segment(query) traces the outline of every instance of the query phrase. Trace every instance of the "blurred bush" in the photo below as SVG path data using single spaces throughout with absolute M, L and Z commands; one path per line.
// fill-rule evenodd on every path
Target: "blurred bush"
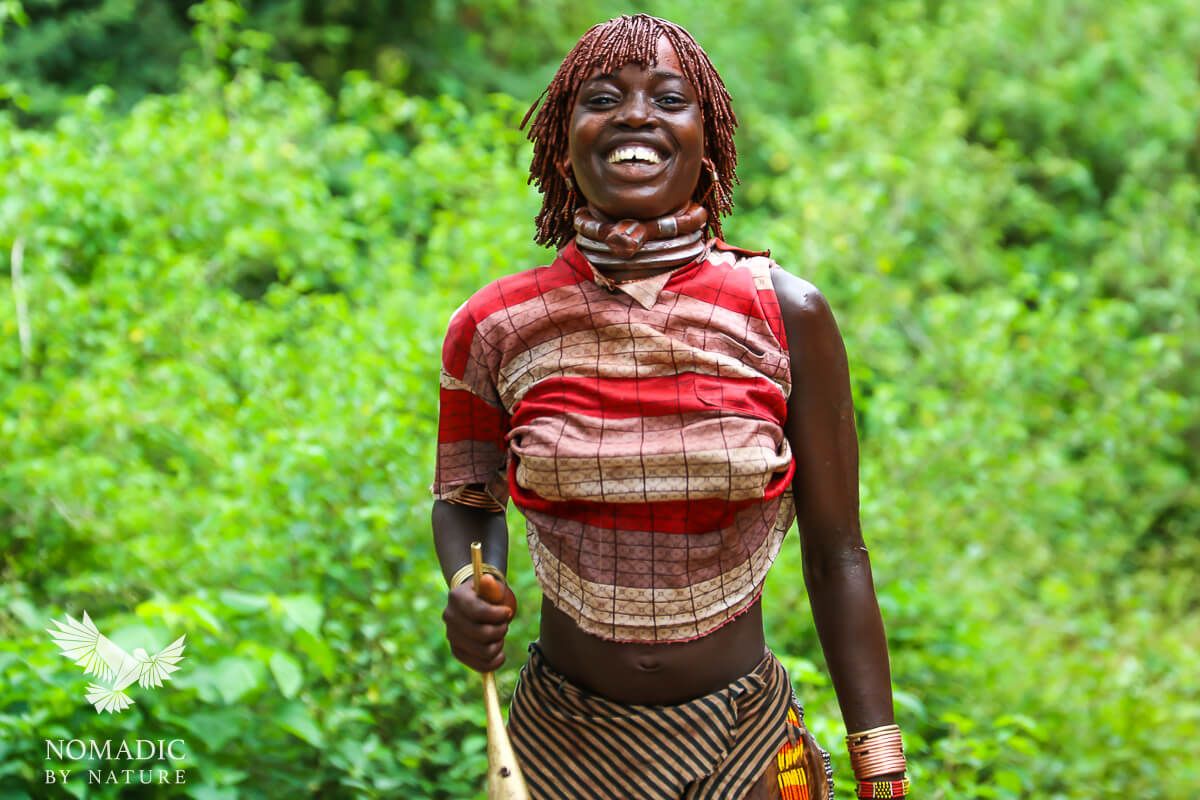
M 0 796 L 49 796 L 44 738 L 185 738 L 190 782 L 161 796 L 478 796 L 485 763 L 477 680 L 448 657 L 439 616 L 444 591 L 427 532 L 438 353 L 448 314 L 485 281 L 550 259 L 530 243 L 538 198 L 525 184 L 529 152 L 516 121 L 584 26 L 620 11 L 610 3 L 575 4 L 562 18 L 521 3 L 430 4 L 424 12 L 447 42 L 463 31 L 463 52 L 430 40 L 427 69 L 464 57 L 461 65 L 424 78 L 460 95 L 415 95 L 334 57 L 323 69 L 276 62 L 288 25 L 255 31 L 255 8 L 212 0 L 191 7 L 194 45 L 176 91 L 123 105 L 120 90 L 97 86 L 63 101 L 40 129 L 0 112 L 0 403 Z M 1200 190 L 1195 167 L 1200 21 L 1182 0 L 1117 3 L 1015 0 L 983 5 L 909 0 L 801 3 L 737 0 L 716 11 L 677 1 L 651 5 L 692 29 L 727 78 L 741 117 L 742 186 L 726 233 L 822 286 L 839 316 L 852 364 L 863 449 L 863 516 L 890 638 L 900 720 L 923 798 L 1181 798 L 1196 794 L 1200 641 Z M 188 637 L 186 670 L 118 717 L 97 717 L 80 699 L 85 682 L 41 633 L 50 618 L 86 610 L 118 639 Z M 849 797 L 840 720 L 804 599 L 797 545 L 785 549 L 766 589 L 770 642 L 792 670 L 815 730 L 838 761 L 841 796 Z M 525 610 L 510 636 L 506 687 L 536 630 L 537 591 L 524 549 L 515 548 L 513 574 Z M 323 6 L 368 42 L 371 7 Z M 486 91 L 524 70 L 519 100 Z M 488 75 L 468 72 L 504 50 L 512 56 Z

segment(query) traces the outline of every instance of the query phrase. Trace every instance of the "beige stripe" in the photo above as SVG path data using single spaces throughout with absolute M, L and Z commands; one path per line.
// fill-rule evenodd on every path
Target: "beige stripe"
M 543 458 L 520 453 L 516 476 L 518 484 L 551 501 L 580 500 L 617 503 L 718 499 L 734 502 L 763 497 L 767 485 L 776 473 L 786 470 L 790 455 L 778 456 L 773 448 L 748 447 L 725 450 L 702 450 L 668 454 L 605 458 Z
M 662 275 L 628 284 L 614 285 L 615 290 L 626 293 L 645 309 L 652 309 L 659 299 L 663 288 L 672 276 L 672 273 L 665 273 Z
M 721 575 L 682 589 L 637 589 L 593 582 L 585 579 L 568 569 L 541 544 L 538 531 L 531 522 L 528 526 L 528 538 L 535 571 L 544 594 L 558 608 L 572 617 L 585 632 L 608 639 L 661 642 L 696 637 L 710 632 L 745 608 L 760 590 L 768 569 L 778 555 L 786 530 L 783 520 L 791 521 L 791 503 L 788 497 L 786 514 L 783 509 L 769 534 L 745 561 Z
M 439 384 L 442 389 L 466 391 L 473 394 L 471 387 L 462 381 L 456 378 L 443 367 L 440 372 Z
M 754 256 L 741 260 L 736 268 L 749 270 L 752 274 L 755 287 L 760 290 L 769 289 L 773 291 L 774 287 L 770 275 L 770 270 L 772 263 L 771 259 L 761 256 Z
M 737 257 L 733 252 L 722 250 L 718 250 L 714 248 L 709 252 L 708 261 L 713 265 L 733 268 L 737 261 Z
M 699 532 L 684 533 L 623 530 L 558 517 L 533 509 L 524 509 L 529 526 L 537 530 L 540 544 L 562 561 L 564 567 L 593 582 L 604 584 L 618 584 L 628 587 L 684 588 L 689 584 L 717 577 L 724 565 L 723 560 L 741 561 L 746 550 L 756 549 L 774 527 L 784 530 L 791 525 L 794 513 L 789 489 L 781 497 L 744 508 L 734 513 L 727 527 Z
M 604 326 L 547 339 L 515 355 L 501 368 L 497 377 L 497 386 L 502 403 L 511 410 L 537 382 L 553 377 L 600 378 L 647 378 L 674 376 L 689 372 L 726 378 L 765 378 L 774 382 L 786 398 L 789 385 L 781 377 L 786 371 L 786 363 L 776 354 L 742 348 L 729 336 L 710 337 L 704 346 L 672 338 L 643 323 L 632 323 Z
M 430 488 L 434 498 L 443 500 L 455 498 L 467 484 L 484 484 L 486 490 L 500 505 L 505 505 L 509 497 L 507 478 L 507 452 L 497 449 L 494 443 L 471 440 L 463 440 L 455 442 L 438 442 L 434 482 Z
M 494 385 L 492 374 L 488 367 L 480 362 L 474 357 L 469 357 L 465 363 L 463 377 L 459 379 L 442 366 L 439 377 L 439 386 L 444 389 L 466 391 L 498 409 L 503 409 L 497 392 Z M 471 348 L 479 348 L 481 342 L 475 341 L 471 343 Z
M 540 296 L 497 311 L 478 323 L 477 335 L 498 352 L 520 356 L 530 347 L 538 348 L 554 340 L 562 340 L 564 332 L 584 335 L 578 341 L 596 341 L 595 330 L 607 326 L 624 330 L 611 332 L 615 338 L 629 338 L 630 326 L 642 325 L 649 331 L 668 330 L 677 342 L 699 349 L 718 346 L 705 341 L 706 334 L 724 333 L 749 350 L 765 355 L 764 362 L 757 365 L 767 377 L 775 381 L 787 392 L 790 388 L 787 358 L 765 320 L 740 314 L 705 301 L 671 292 L 664 292 L 660 303 L 650 310 L 615 303 L 611 295 L 591 282 L 552 289 Z M 507 407 L 521 397 L 528 387 L 517 386 L 505 393 Z M 511 382 L 518 371 L 505 363 L 503 369 Z M 564 345 L 549 344 L 538 353 L 553 353 Z M 595 324 L 582 325 L 581 319 Z
M 777 423 L 748 417 L 715 417 L 716 411 L 708 413 L 600 420 L 576 414 L 539 418 L 532 424 L 518 426 L 511 432 L 510 447 L 518 457 L 517 483 L 551 501 L 588 500 L 622 503 L 714 498 L 737 501 L 764 496 L 765 489 L 776 473 L 786 471 L 792 459 L 789 445 Z

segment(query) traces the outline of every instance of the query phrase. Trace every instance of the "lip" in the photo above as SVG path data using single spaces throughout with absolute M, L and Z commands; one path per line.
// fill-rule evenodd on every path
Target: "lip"
M 670 147 L 657 139 L 642 137 L 617 136 L 611 139 L 603 147 L 603 154 L 606 159 L 614 151 L 622 147 L 642 147 L 653 150 L 663 161 L 673 153 Z
M 653 150 L 661 157 L 668 155 L 671 148 L 657 137 L 619 135 L 611 138 L 607 141 L 604 148 L 606 155 L 621 147 L 643 147 Z
M 618 179 L 631 183 L 644 182 L 660 175 L 668 168 L 674 156 L 674 152 L 660 141 L 637 137 L 617 137 L 610 141 L 602 148 L 598 148 L 597 157 L 603 170 Z M 639 162 L 608 162 L 608 158 L 615 150 L 629 146 L 645 147 L 654 151 L 660 159 L 659 163 Z

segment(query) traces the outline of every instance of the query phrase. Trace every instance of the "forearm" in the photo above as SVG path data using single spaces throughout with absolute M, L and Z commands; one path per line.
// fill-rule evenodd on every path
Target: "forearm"
M 432 526 L 437 556 L 447 582 L 455 571 L 471 561 L 470 544 L 476 541 L 482 542 L 483 561 L 507 572 L 508 535 L 505 514 L 438 500 L 434 502 L 432 514 Z
M 874 590 L 869 561 L 865 548 L 856 548 L 837 562 L 822 564 L 805 559 L 805 579 L 816 627 L 848 733 L 855 732 L 893 723 L 894 719 L 889 661 L 885 633 Z

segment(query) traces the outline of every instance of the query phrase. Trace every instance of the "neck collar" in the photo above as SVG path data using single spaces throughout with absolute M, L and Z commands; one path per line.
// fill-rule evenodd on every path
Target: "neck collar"
M 617 282 L 605 275 L 584 256 L 577 243 L 573 239 L 558 254 L 574 271 L 612 294 L 621 293 L 627 295 L 648 311 L 656 304 L 662 292 L 672 280 L 695 269 L 707 259 L 712 241 L 702 241 L 703 247 L 698 257 L 673 269 L 645 278 L 629 281 Z
M 707 222 L 707 209 L 691 201 L 683 210 L 653 220 L 613 219 L 586 205 L 577 209 L 573 220 L 577 235 L 574 243 L 589 265 L 593 280 L 608 291 L 622 290 L 648 309 L 652 306 L 670 278 L 678 269 L 688 266 L 707 253 L 708 244 L 703 238 L 703 230 Z M 616 280 L 611 274 L 632 271 L 636 277 Z

